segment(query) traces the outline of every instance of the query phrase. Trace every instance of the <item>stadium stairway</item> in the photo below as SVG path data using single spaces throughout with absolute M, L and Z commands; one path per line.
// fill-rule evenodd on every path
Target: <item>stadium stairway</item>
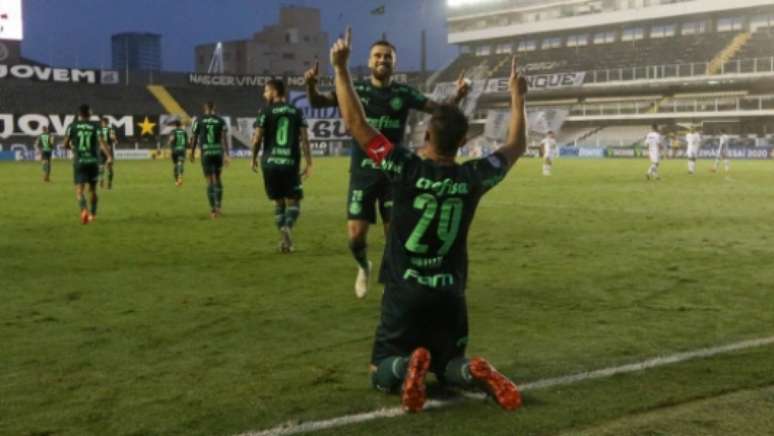
M 159 104 L 170 114 L 177 116 L 185 124 L 189 123 L 191 119 L 189 115 L 168 91 L 164 86 L 158 85 L 148 85 L 147 88 L 150 93 L 158 100 Z
M 749 42 L 752 36 L 750 32 L 743 32 L 738 35 L 719 53 L 713 58 L 708 67 L 708 75 L 716 75 L 720 73 L 723 66 L 726 62 L 733 58 L 737 53 L 743 49 L 745 45 Z

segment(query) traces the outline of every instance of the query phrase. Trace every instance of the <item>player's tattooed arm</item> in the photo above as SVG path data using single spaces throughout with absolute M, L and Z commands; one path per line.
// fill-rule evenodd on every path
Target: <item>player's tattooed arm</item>
M 526 79 L 519 73 L 516 56 L 512 58 L 511 73 L 509 80 L 509 88 L 511 96 L 511 114 L 508 137 L 505 144 L 496 151 L 506 158 L 509 168 L 525 153 L 527 144 L 525 112 L 525 101 L 528 90 Z
M 314 67 L 305 72 L 305 82 L 308 101 L 313 108 L 329 107 L 333 107 L 338 104 L 335 93 L 320 93 L 317 87 L 319 72 L 319 61 L 315 61 Z
M 312 168 L 312 160 L 311 149 L 307 130 L 305 127 L 301 129 L 301 140 L 302 150 L 305 162 L 305 166 L 301 173 L 303 178 L 307 178 L 311 176 Z
M 224 158 L 224 166 L 228 166 L 230 162 L 230 145 L 229 147 L 230 136 L 228 133 L 226 125 L 221 132 L 221 143 L 223 148 Z
M 198 135 L 197 134 L 195 130 L 194 130 L 190 139 L 190 151 L 191 149 L 190 160 L 191 162 L 195 162 L 195 156 L 196 152 Z
M 264 130 L 260 127 L 256 127 L 252 140 L 252 156 L 251 167 L 252 171 L 257 172 L 258 170 L 258 156 L 260 148 L 263 142 Z
M 360 147 L 367 153 L 367 145 L 380 133 L 368 124 L 363 107 L 355 91 L 348 67 L 348 63 L 351 50 L 352 33 L 351 28 L 348 27 L 344 38 L 339 38 L 332 47 L 330 54 L 331 62 L 334 67 L 336 91 L 339 105 L 345 124 Z
M 465 78 L 465 71 L 463 68 L 458 78 L 456 84 L 456 93 L 447 101 L 441 103 L 428 99 L 423 111 L 427 113 L 431 113 L 441 104 L 449 104 L 458 105 L 468 94 L 470 90 L 470 81 Z
M 113 160 L 113 156 L 110 148 L 107 144 L 107 143 L 101 136 L 97 135 L 98 139 L 99 145 L 102 151 L 107 157 L 106 163 L 108 164 L 112 164 Z

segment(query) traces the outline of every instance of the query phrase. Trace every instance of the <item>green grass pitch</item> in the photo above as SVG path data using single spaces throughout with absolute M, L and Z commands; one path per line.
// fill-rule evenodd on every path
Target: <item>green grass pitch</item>
M 355 267 L 345 241 L 346 159 L 317 159 L 295 235 L 297 251 L 290 255 L 278 254 L 272 207 L 265 198 L 260 177 L 249 171 L 247 161 L 234 161 L 224 174 L 224 217 L 210 221 L 201 167 L 187 163 L 185 186 L 174 187 L 170 162 L 117 162 L 115 190 L 101 192 L 98 221 L 85 227 L 79 223 L 69 162 L 55 161 L 51 184 L 43 184 L 38 163 L 0 163 L 0 435 L 228 435 L 269 428 L 288 422 L 315 420 L 397 406 L 400 399 L 370 390 L 367 372 L 372 336 L 377 322 L 381 289 L 374 285 L 364 301 L 354 298 Z M 540 162 L 526 159 L 481 202 L 469 239 L 471 274 L 468 292 L 471 333 L 469 353 L 483 355 L 519 383 L 640 361 L 651 357 L 774 335 L 774 163 L 734 162 L 731 177 L 709 174 L 707 162 L 700 162 L 699 175 L 688 176 L 684 161 L 665 161 L 660 182 L 645 182 L 646 160 L 558 160 L 552 178 L 540 177 Z M 471 401 L 422 414 L 370 422 L 320 433 L 334 435 L 442 434 L 447 435 L 764 435 L 774 427 L 774 347 L 764 347 L 625 375 L 525 393 L 525 407 L 516 413 L 503 413 L 491 402 Z M 369 254 L 376 265 L 384 243 L 380 227 L 371 231 Z

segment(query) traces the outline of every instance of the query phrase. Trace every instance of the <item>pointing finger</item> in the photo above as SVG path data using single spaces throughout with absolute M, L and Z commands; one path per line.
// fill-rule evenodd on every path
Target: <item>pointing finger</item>
M 351 26 L 347 26 L 345 39 L 346 45 L 347 47 L 351 47 L 352 41 L 352 30 Z

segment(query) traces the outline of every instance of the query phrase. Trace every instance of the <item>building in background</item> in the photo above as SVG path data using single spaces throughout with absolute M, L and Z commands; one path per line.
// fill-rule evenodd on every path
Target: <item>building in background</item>
M 154 71 L 160 71 L 162 68 L 161 53 L 161 35 L 150 33 L 130 33 L 123 33 L 112 35 L 112 68 L 118 70 L 126 70 L 135 71 L 139 70 Z
M 223 42 L 222 58 L 223 62 L 223 73 L 238 75 L 269 74 L 300 74 L 312 66 L 315 60 L 319 60 L 322 72 L 328 69 L 328 34 L 322 31 L 320 10 L 315 8 L 292 6 L 281 7 L 279 24 L 267 26 L 260 32 L 254 34 L 251 39 Z M 217 43 L 210 43 L 195 47 L 195 63 L 197 72 L 204 73 L 208 71 Z

